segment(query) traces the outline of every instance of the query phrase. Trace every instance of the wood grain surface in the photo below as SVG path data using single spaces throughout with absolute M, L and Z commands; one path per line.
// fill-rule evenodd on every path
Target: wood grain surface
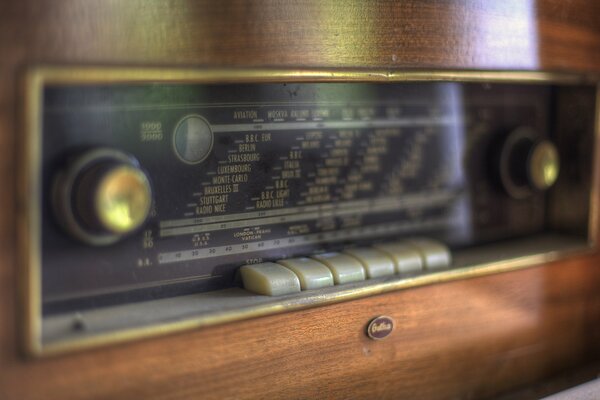
M 484 398 L 511 390 L 600 358 L 600 256 L 594 255 L 510 273 L 414 289 L 309 310 L 226 325 L 43 360 L 25 360 L 18 351 L 16 225 L 15 176 L 21 94 L 17 80 L 25 67 L 38 64 L 108 65 L 329 67 L 479 69 L 516 69 L 600 72 L 600 2 L 579 0 L 569 1 L 386 1 L 374 2 L 354 1 L 221 1 L 217 2 L 140 0 L 119 1 L 33 0 L 0 0 L 0 181 L 3 189 L 0 193 L 0 399 L 249 398 Z M 398 327 L 389 339 L 375 343 L 363 334 L 368 320 L 383 313 L 396 319 Z
M 600 341 L 600 270 L 596 258 L 576 258 L 570 261 L 516 272 L 415 289 L 336 305 L 231 324 L 191 332 L 42 360 L 22 361 L 3 340 L 3 371 L 0 383 L 5 399 L 45 398 L 124 398 L 253 398 L 484 398 L 508 388 L 514 388 L 595 359 Z M 369 320 L 381 314 L 392 316 L 398 325 L 389 339 L 378 342 L 368 339 L 363 332 Z

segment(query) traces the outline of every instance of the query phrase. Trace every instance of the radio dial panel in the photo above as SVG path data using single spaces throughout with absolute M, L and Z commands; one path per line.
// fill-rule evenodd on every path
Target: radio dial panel
M 532 263 L 533 255 L 549 257 L 588 248 L 596 233 L 590 231 L 593 151 L 594 128 L 596 84 L 574 77 L 543 81 L 497 80 L 491 72 L 487 82 L 458 82 L 454 75 L 434 81 L 394 82 L 370 82 L 365 72 L 363 82 L 314 82 L 306 76 L 293 81 L 287 73 L 263 83 L 253 81 L 257 75 L 207 82 L 201 73 L 140 80 L 102 80 L 84 68 L 72 77 L 60 69 L 34 72 L 30 81 L 32 129 L 28 149 L 32 165 L 26 187 L 32 188 L 28 230 L 33 248 L 27 249 L 31 307 L 28 311 L 33 352 L 90 344 L 108 335 L 160 326 L 205 325 L 321 304 Z M 576 133 L 564 128 L 570 119 L 579 121 Z M 576 211 L 562 205 L 576 199 L 581 206 Z M 572 105 L 571 98 L 588 100 Z

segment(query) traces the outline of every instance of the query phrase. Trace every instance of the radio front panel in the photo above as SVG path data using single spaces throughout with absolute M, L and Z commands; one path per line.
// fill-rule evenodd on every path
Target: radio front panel
M 374 82 L 361 82 L 272 74 L 268 83 L 241 75 L 233 81 L 198 72 L 194 77 L 145 79 L 117 78 L 104 81 L 85 68 L 71 78 L 65 69 L 36 72 L 37 81 L 30 78 L 26 180 L 29 185 L 28 233 L 35 239 L 27 263 L 30 348 L 37 352 L 148 334 L 154 332 L 217 323 L 375 294 L 405 287 L 521 266 L 589 247 L 595 236 L 588 226 L 595 213 L 590 200 L 594 186 L 593 162 L 596 87 L 580 79 L 495 79 L 492 73 L 483 81 L 439 79 Z M 374 253 L 388 261 L 389 269 L 366 259 Z M 583 198 L 584 206 L 571 211 L 569 201 Z

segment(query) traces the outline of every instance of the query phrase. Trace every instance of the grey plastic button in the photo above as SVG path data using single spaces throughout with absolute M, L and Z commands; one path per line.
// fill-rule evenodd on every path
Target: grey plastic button
M 272 296 L 276 296 L 300 292 L 301 288 L 299 278 L 289 269 L 275 263 L 268 262 L 259 264 L 245 265 L 240 268 L 240 272 L 243 283 L 245 289 L 258 294 Z
M 351 256 L 344 254 L 335 252 L 331 252 L 313 256 L 313 258 L 327 266 L 331 271 L 336 285 L 365 280 L 366 278 L 365 270 L 360 262 Z
M 354 258 L 360 262 L 366 271 L 367 278 L 371 279 L 386 276 L 394 275 L 395 271 L 395 266 L 393 261 L 389 256 L 382 252 L 371 248 L 352 248 L 344 250 L 344 253 Z
M 391 257 L 395 265 L 396 273 L 400 274 L 415 273 L 423 270 L 423 260 L 419 251 L 413 246 L 404 242 L 398 242 L 394 243 L 378 244 L 373 247 L 384 252 Z
M 409 243 L 415 247 L 421 254 L 424 263 L 425 269 L 432 270 L 443 269 L 449 267 L 451 264 L 451 254 L 449 248 L 444 244 L 436 240 L 425 238 L 417 238 L 409 240 Z
M 305 257 L 296 258 L 277 261 L 278 263 L 288 268 L 296 274 L 300 281 L 301 290 L 308 290 L 321 288 L 331 286 L 333 286 L 334 282 L 332 273 L 328 267 L 313 259 Z

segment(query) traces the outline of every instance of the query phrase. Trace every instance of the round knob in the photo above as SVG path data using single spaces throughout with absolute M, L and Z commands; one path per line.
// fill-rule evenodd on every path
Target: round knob
M 557 180 L 560 167 L 559 155 L 554 144 L 546 140 L 542 140 L 533 146 L 530 154 L 528 166 L 529 170 L 530 181 L 535 188 L 539 190 L 545 190 L 551 187 Z
M 136 159 L 129 155 L 116 150 L 100 148 L 86 152 L 73 159 L 66 168 L 57 175 L 54 186 L 54 206 L 57 219 L 72 236 L 86 243 L 94 245 L 105 245 L 113 243 L 140 228 L 149 216 L 152 200 L 152 191 L 148 177 L 140 167 Z
M 148 215 L 151 202 L 151 189 L 146 175 L 139 169 L 130 165 L 116 165 L 101 176 L 96 186 L 93 208 L 102 228 L 109 232 L 120 234 L 128 233 L 137 229 L 144 223 Z
M 555 145 L 547 139 L 541 139 L 535 135 L 534 131 L 528 128 L 519 128 L 508 135 L 500 147 L 499 166 L 499 177 L 503 187 L 510 196 L 516 199 L 524 199 L 539 191 L 544 191 L 553 186 L 558 177 L 560 166 L 560 159 Z

